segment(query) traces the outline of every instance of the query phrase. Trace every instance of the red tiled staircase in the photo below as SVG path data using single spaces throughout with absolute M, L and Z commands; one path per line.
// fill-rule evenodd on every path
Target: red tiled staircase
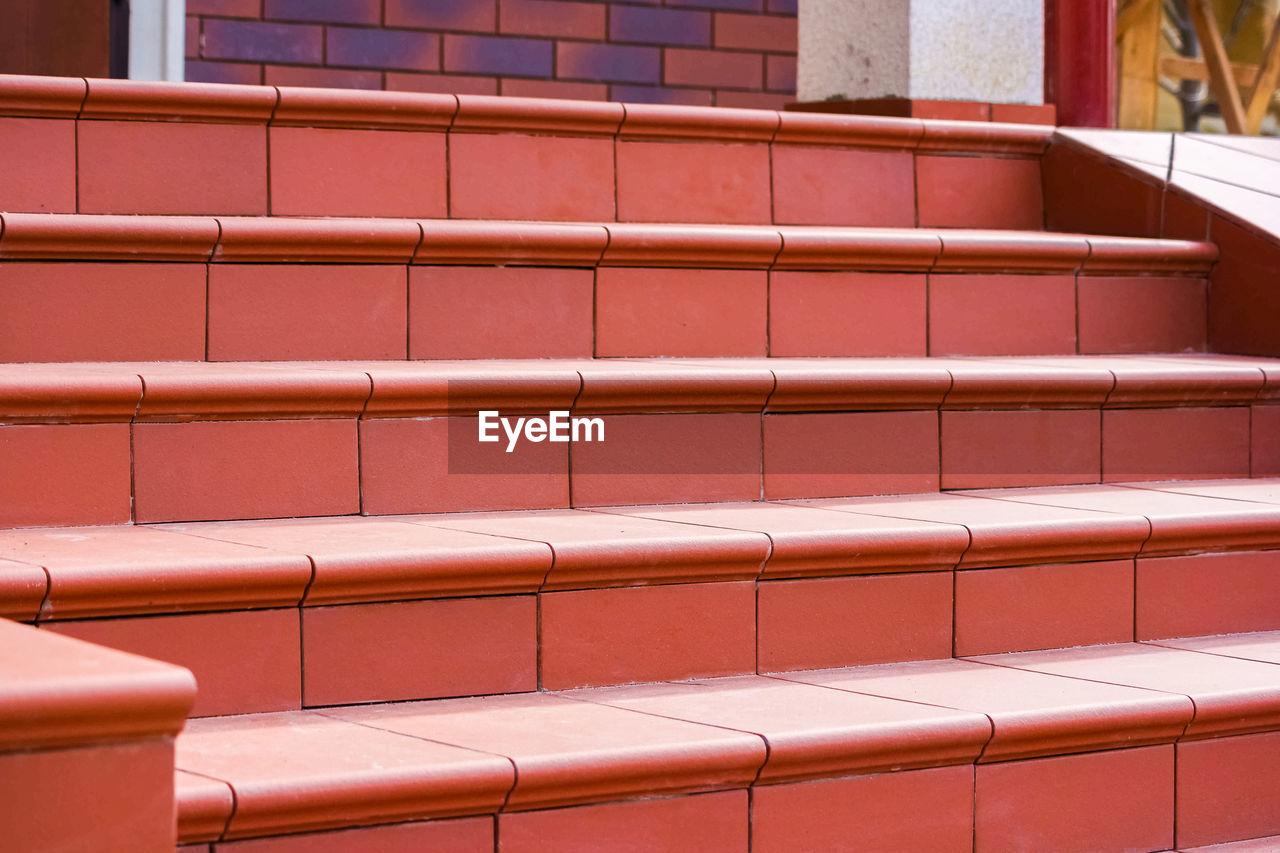
M 1053 131 L 1027 126 L 467 97 L 0 77 L 0 137 L 18 161 L 0 196 L 0 617 L 0 776 L 0 834 L 18 849 L 262 851 L 319 850 L 1184 850 L 1233 841 L 1237 850 L 1277 849 L 1280 806 L 1280 479 L 1280 360 L 1210 352 L 1206 304 L 1217 247 L 1202 241 L 1046 232 L 1040 161 Z M 604 442 L 478 442 L 480 411 L 525 418 L 560 410 L 604 423 Z

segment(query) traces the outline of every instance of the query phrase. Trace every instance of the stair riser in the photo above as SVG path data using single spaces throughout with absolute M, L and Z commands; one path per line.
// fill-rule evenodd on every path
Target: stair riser
M 357 514 L 381 514 L 822 497 L 923 492 L 931 490 L 1223 477 L 1275 476 L 1280 406 L 1250 406 L 1129 409 L 803 413 L 686 413 L 599 415 L 606 440 L 532 443 L 524 437 L 507 453 L 508 439 L 481 444 L 476 417 L 197 421 L 184 423 L 0 424 L 0 467 L 9 472 L 0 493 L 0 528 Z
M 0 137 L 14 170 L 25 178 L 0 192 L 0 209 L 17 212 L 409 217 L 583 221 L 670 221 L 1043 229 L 1044 220 L 1039 156 L 982 155 L 976 152 L 932 153 L 747 141 L 659 141 L 564 135 L 491 134 L 421 130 L 287 127 L 193 122 L 0 117 Z
M 6 318 L 0 342 L 0 361 L 201 361 L 623 357 L 1041 355 L 1204 351 L 1206 284 L 1202 277 L 853 272 L 741 269 L 582 268 L 284 264 L 48 263 L 15 261 L 0 264 L 0 315 Z
M 196 716 L 274 711 L 344 704 L 492 694 L 743 674 L 804 670 L 1216 634 L 1280 629 L 1280 550 L 892 574 L 549 591 L 534 594 L 79 620 L 43 621 L 48 630 L 188 667 L 200 682 Z

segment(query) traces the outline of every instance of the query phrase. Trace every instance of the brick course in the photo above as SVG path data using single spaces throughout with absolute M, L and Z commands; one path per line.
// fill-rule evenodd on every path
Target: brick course
M 796 0 L 187 0 L 186 75 L 192 81 L 546 97 L 661 103 L 777 108 L 795 98 Z

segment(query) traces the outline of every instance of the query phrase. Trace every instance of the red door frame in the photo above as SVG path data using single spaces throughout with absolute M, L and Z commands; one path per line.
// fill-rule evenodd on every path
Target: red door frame
M 1116 0 L 1044 0 L 1045 38 L 1045 101 L 1056 105 L 1058 123 L 1065 126 L 1090 127 L 1113 127 L 1115 123 L 1116 102 L 1115 20 Z

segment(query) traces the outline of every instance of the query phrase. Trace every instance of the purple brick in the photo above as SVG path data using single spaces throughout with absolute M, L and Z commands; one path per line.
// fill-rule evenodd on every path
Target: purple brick
M 668 6 L 704 8 L 727 10 L 752 11 L 763 11 L 764 0 L 667 0 Z
M 551 42 L 533 39 L 453 35 L 444 35 L 444 70 L 448 72 L 470 72 L 532 77 L 550 77 L 552 68 Z
M 376 25 L 381 23 L 381 0 L 265 0 L 264 17 L 270 19 L 290 21 L 346 23 L 357 24 L 372 24 Z
M 712 106 L 712 91 L 705 89 L 691 89 L 654 86 L 620 85 L 611 85 L 610 90 L 610 100 L 628 103 L 644 103 Z
M 194 60 L 187 60 L 185 64 L 185 80 L 191 82 L 228 83 L 241 84 L 262 84 L 263 71 L 261 65 L 224 62 L 205 62 Z
M 557 47 L 557 76 L 561 78 L 628 83 L 658 83 L 660 75 L 660 52 L 658 48 L 575 42 L 558 42 Z
M 322 64 L 322 28 L 318 26 L 210 19 L 204 20 L 204 58 L 276 62 L 299 64 Z
M 654 44 L 709 45 L 711 32 L 710 14 L 705 12 L 625 6 L 613 6 L 610 11 L 610 41 L 650 43 Z
M 224 17 L 260 18 L 261 0 L 187 0 L 185 10 L 187 15 L 206 15 Z
M 798 15 L 798 0 L 767 0 L 768 11 L 772 13 L 794 15 Z
M 433 30 L 462 30 L 493 33 L 496 29 L 496 0 L 386 0 L 385 19 L 386 26 L 409 27 Z
M 439 69 L 439 38 L 438 34 L 395 30 L 330 26 L 327 32 L 327 65 L 432 71 Z

